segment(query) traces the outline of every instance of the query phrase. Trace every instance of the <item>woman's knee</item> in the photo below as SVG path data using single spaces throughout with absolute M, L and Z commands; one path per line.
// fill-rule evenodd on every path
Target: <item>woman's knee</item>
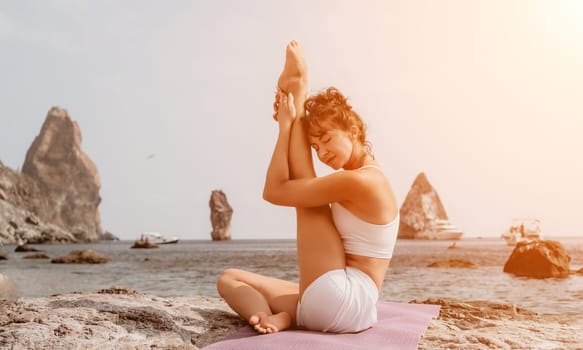
M 228 287 L 233 285 L 233 283 L 239 281 L 239 276 L 242 270 L 230 268 L 223 271 L 219 276 L 216 283 L 217 290 L 222 297 Z

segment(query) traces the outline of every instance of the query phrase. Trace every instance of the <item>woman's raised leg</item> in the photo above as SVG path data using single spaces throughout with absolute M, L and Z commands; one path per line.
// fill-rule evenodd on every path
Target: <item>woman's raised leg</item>
M 297 224 L 297 253 L 300 281 L 299 287 L 300 299 L 305 290 L 313 281 L 326 272 L 337 269 L 342 269 L 346 267 L 345 254 L 341 239 L 333 222 L 330 207 L 327 205 L 313 208 L 296 208 Z M 291 177 L 296 179 L 301 178 L 311 178 L 316 176 L 313 164 L 311 151 L 306 130 L 304 126 L 305 111 L 304 104 L 307 97 L 307 67 L 303 51 L 297 42 L 293 41 L 286 47 L 286 61 L 283 72 L 278 82 L 278 87 L 286 93 L 290 92 L 294 95 L 294 99 L 297 115 L 292 127 L 288 159 Z
M 297 220 L 297 255 L 300 279 L 299 285 L 294 283 L 235 269 L 226 270 L 220 277 L 217 283 L 218 292 L 236 312 L 249 321 L 260 333 L 269 333 L 286 329 L 294 325 L 298 299 L 313 281 L 328 271 L 346 267 L 345 254 L 340 237 L 333 222 L 329 206 L 311 208 L 296 208 Z M 297 115 L 292 127 L 288 159 L 291 178 L 308 178 L 316 176 L 308 140 L 303 124 L 305 114 L 304 105 L 307 95 L 307 70 L 304 55 L 298 43 L 293 40 L 286 49 L 286 62 L 282 73 L 278 81 L 278 89 L 293 93 Z M 273 108 L 277 110 L 276 103 Z

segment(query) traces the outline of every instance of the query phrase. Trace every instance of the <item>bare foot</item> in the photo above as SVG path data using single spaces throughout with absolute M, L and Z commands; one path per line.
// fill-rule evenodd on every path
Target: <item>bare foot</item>
M 286 46 L 286 58 L 283 70 L 278 80 L 277 86 L 276 97 L 273 107 L 274 107 L 274 119 L 277 119 L 277 111 L 279 104 L 277 97 L 279 91 L 286 93 L 291 92 L 294 96 L 296 110 L 299 115 L 303 114 L 303 105 L 305 101 L 307 92 L 307 65 L 302 47 L 300 45 L 297 41 L 293 40 Z
M 294 91 L 289 91 L 290 85 L 294 80 L 300 80 L 307 85 L 307 66 L 304 53 L 302 48 L 298 42 L 293 40 L 286 46 L 286 59 L 283 70 L 278 80 L 278 88 L 285 92 L 292 92 Z
M 249 324 L 252 325 L 257 332 L 263 334 L 273 333 L 277 332 L 282 331 L 291 327 L 291 319 L 290 315 L 286 312 L 281 312 L 277 314 L 273 315 L 268 315 L 264 312 L 260 312 L 255 315 L 251 316 L 249 320 Z

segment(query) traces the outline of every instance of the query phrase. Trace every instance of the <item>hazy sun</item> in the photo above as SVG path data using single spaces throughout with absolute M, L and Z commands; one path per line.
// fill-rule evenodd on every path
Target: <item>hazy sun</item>
M 555 34 L 557 38 L 567 40 L 573 44 L 578 42 L 580 46 L 583 38 L 583 1 L 577 0 L 558 0 L 552 1 L 544 0 L 540 2 L 540 11 L 539 15 L 542 20 L 543 29 L 550 34 Z

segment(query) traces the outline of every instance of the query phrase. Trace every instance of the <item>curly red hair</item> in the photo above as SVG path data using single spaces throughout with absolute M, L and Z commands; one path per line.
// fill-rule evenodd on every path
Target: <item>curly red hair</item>
M 352 107 L 348 102 L 346 97 L 335 87 L 328 87 L 327 89 L 308 98 L 305 103 L 306 117 L 306 125 L 308 133 L 312 136 L 318 137 L 322 135 L 329 129 L 331 124 L 344 131 L 349 131 L 352 126 L 356 126 L 359 131 L 357 140 L 370 152 L 370 144 L 366 139 L 366 127 L 358 113 L 352 109 Z

